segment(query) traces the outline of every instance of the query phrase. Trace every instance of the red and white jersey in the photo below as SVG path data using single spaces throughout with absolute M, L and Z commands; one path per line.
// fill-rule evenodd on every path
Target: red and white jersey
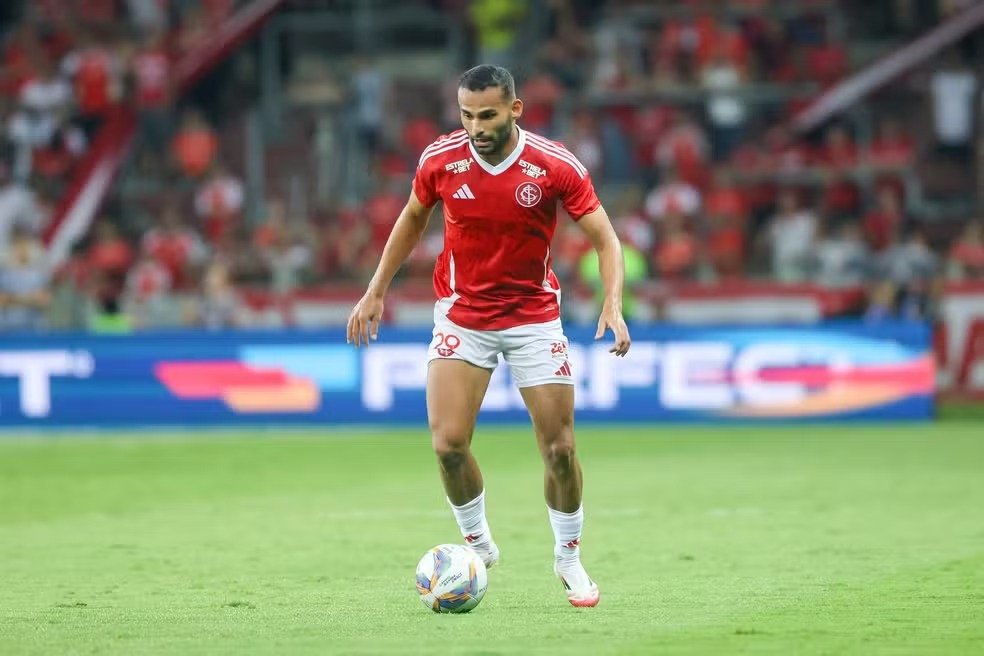
M 159 108 L 166 105 L 168 97 L 168 89 L 170 70 L 170 61 L 166 53 L 162 50 L 145 50 L 136 55 L 132 64 L 132 68 L 136 84 L 135 96 L 139 106 L 143 108 Z
M 136 301 L 147 301 L 158 297 L 170 291 L 172 286 L 172 278 L 166 267 L 154 260 L 144 260 L 135 265 L 127 274 L 125 285 L 127 293 Z
M 559 202 L 575 221 L 601 206 L 586 168 L 562 145 L 521 129 L 515 149 L 498 165 L 489 164 L 478 155 L 464 129 L 439 138 L 422 152 L 412 187 L 418 200 L 428 208 L 443 200 L 445 224 L 444 248 L 437 261 L 433 278 L 439 312 L 456 324 L 466 328 L 482 330 L 501 330 L 521 325 L 551 321 L 559 318 L 560 285 L 551 268 L 550 246 L 556 225 Z

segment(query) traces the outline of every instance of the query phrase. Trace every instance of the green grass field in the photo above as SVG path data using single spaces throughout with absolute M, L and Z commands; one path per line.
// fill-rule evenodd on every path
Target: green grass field
M 578 441 L 586 475 L 584 562 L 602 589 L 597 609 L 572 609 L 551 571 L 552 539 L 541 494 L 541 467 L 529 431 L 481 429 L 475 443 L 485 471 L 490 519 L 503 555 L 482 605 L 469 615 L 434 615 L 417 600 L 413 566 L 427 547 L 461 539 L 442 495 L 427 435 L 422 431 L 313 431 L 23 436 L 0 434 L 0 654 L 292 654 L 296 653 L 487 654 L 779 654 L 984 654 L 984 422 L 957 421 L 924 426 L 751 428 L 581 428 Z

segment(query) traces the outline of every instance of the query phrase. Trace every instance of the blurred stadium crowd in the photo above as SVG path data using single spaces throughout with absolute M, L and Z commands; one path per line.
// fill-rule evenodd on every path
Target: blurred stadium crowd
M 454 88 L 456 72 L 478 61 L 511 67 L 526 105 L 521 126 L 564 142 L 587 166 L 625 244 L 628 280 L 633 290 L 679 283 L 723 284 L 756 279 L 863 291 L 864 302 L 851 310 L 873 320 L 887 316 L 933 317 L 935 292 L 945 280 L 984 279 L 984 228 L 980 217 L 984 40 L 978 30 L 818 128 L 798 133 L 791 120 L 838 82 L 972 4 L 955 0 L 878 0 L 857 4 L 835 0 L 677 0 L 672 2 L 548 0 L 435 0 L 427 2 L 292 0 L 279 9 L 280 39 L 263 34 L 236 50 L 186 92 L 174 86 L 176 63 L 251 2 L 244 0 L 47 0 L 6 3 L 0 13 L 0 326 L 9 331 L 73 326 L 113 332 L 154 325 L 246 326 L 241 295 L 281 296 L 301 289 L 358 288 L 368 277 L 406 197 L 417 156 L 437 135 L 457 128 Z M 87 155 L 111 113 L 123 105 L 139 112 L 137 139 L 110 193 L 66 257 L 53 259 L 47 249 Z M 569 287 L 589 295 L 597 283 L 594 262 L 575 225 L 561 220 L 554 247 L 554 268 Z M 443 239 L 438 215 L 402 275 L 400 284 L 425 286 Z M 434 18 L 425 29 L 399 22 L 407 13 Z

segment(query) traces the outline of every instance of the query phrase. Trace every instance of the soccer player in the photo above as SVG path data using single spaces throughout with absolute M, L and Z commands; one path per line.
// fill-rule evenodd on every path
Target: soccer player
M 549 519 L 555 536 L 555 568 L 572 606 L 596 606 L 600 592 L 581 564 L 579 547 L 583 523 L 581 467 L 575 454 L 573 381 L 567 341 L 560 320 L 558 280 L 551 269 L 550 246 L 555 227 L 558 202 L 579 225 L 597 250 L 605 295 L 595 339 L 611 329 L 616 340 L 610 352 L 623 357 L 630 347 L 630 337 L 622 315 L 623 264 L 621 246 L 584 166 L 564 146 L 522 129 L 516 124 L 524 109 L 511 75 L 505 68 L 481 64 L 460 77 L 458 100 L 463 129 L 442 137 L 425 149 L 420 157 L 409 200 L 396 221 L 367 290 L 350 315 L 346 338 L 357 347 L 377 338 L 387 287 L 424 232 L 434 204 L 443 201 L 445 224 L 444 249 L 438 259 L 433 278 L 436 296 L 433 337 L 429 347 L 426 392 L 429 426 L 447 498 L 466 542 L 492 567 L 500 557 L 486 518 L 484 480 L 470 448 L 476 419 L 499 355 L 505 359 L 528 409 L 545 466 L 544 489 Z

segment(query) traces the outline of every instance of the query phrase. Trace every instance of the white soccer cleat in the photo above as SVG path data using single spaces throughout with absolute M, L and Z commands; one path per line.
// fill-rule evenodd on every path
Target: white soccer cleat
M 492 567 L 500 560 L 500 551 L 496 544 L 492 543 L 489 545 L 479 545 L 468 543 L 468 539 L 466 539 L 467 546 L 476 552 L 481 558 L 485 564 L 487 570 Z
M 564 586 L 568 599 L 572 606 L 581 608 L 597 606 L 600 598 L 598 586 L 590 579 L 578 557 L 573 559 L 555 559 L 554 571 Z

